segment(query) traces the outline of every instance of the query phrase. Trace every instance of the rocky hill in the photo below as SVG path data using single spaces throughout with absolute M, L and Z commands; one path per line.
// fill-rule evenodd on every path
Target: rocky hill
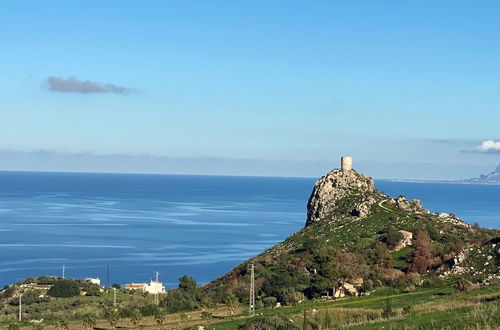
M 402 196 L 392 198 L 374 188 L 374 180 L 353 170 L 346 171 L 335 169 L 317 181 L 309 198 L 307 218 L 304 228 L 261 254 L 243 263 L 225 275 L 204 286 L 202 291 L 207 300 L 220 301 L 230 294 L 236 294 L 241 301 L 246 301 L 248 294 L 249 273 L 248 269 L 250 262 L 255 264 L 255 279 L 258 301 L 276 301 L 282 304 L 292 304 L 305 298 L 328 297 L 341 297 L 345 295 L 365 295 L 382 286 L 417 286 L 427 281 L 432 281 L 438 278 L 449 280 L 460 278 L 472 284 L 487 284 L 500 278 L 500 231 L 472 227 L 451 213 L 433 213 L 423 208 L 419 200 L 410 201 Z

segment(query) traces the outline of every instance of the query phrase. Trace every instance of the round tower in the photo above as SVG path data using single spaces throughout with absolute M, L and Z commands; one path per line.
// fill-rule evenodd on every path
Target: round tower
M 344 171 L 348 171 L 352 169 L 352 157 L 343 156 L 342 158 L 341 156 L 341 170 Z

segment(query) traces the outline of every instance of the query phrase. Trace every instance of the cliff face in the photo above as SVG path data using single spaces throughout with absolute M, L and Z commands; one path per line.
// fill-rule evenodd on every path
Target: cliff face
M 338 169 L 334 169 L 316 182 L 313 190 L 310 196 L 307 207 L 308 212 L 307 214 L 306 227 L 321 219 L 326 216 L 334 216 L 334 213 L 340 211 L 344 213 L 349 212 L 353 215 L 363 217 L 367 215 L 371 206 L 376 202 L 378 196 L 380 198 L 386 197 L 374 188 L 374 179 L 358 173 L 354 170 L 344 171 Z

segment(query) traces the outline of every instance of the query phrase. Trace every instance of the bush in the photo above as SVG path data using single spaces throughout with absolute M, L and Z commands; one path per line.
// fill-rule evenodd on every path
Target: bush
M 403 240 L 404 238 L 403 234 L 398 231 L 394 230 L 389 230 L 386 235 L 386 240 L 387 244 L 393 246 L 397 244 Z
M 87 296 L 100 296 L 101 294 L 101 289 L 99 285 L 94 283 L 86 282 L 85 282 L 82 287 L 82 290 L 85 291 Z
M 63 279 L 56 282 L 55 282 L 53 286 L 49 289 L 47 293 L 49 296 L 56 297 L 65 298 L 69 297 L 78 296 L 80 293 L 78 282 L 75 281 L 70 279 Z
M 392 304 L 390 299 L 386 299 L 383 309 L 382 315 L 384 318 L 388 318 L 394 315 L 393 309 L 392 308 Z
M 7 328 L 9 330 L 18 330 L 20 329 L 20 325 L 17 323 L 12 323 L 8 325 Z
M 197 307 L 196 300 L 190 295 L 188 293 L 177 290 L 175 290 L 166 295 L 165 296 L 160 303 L 161 306 L 167 309 L 168 312 L 173 313 L 183 311 L 188 311 L 193 309 Z
M 266 297 L 261 300 L 266 308 L 274 308 L 272 307 L 276 306 L 277 301 L 276 297 Z
M 463 278 L 458 278 L 453 285 L 453 286 L 457 291 L 461 293 L 469 291 L 475 288 L 475 285 L 468 280 Z
M 3 290 L 2 294 L 3 298 L 10 298 L 14 295 L 15 289 L 15 287 L 13 286 L 8 286 Z

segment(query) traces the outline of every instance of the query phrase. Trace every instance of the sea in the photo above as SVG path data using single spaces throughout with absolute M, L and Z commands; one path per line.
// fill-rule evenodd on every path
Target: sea
M 305 221 L 307 200 L 317 178 L 169 175 L 32 172 L 0 172 L 0 286 L 22 280 L 28 276 L 63 276 L 74 278 L 100 278 L 102 284 L 144 282 L 152 280 L 157 272 L 167 288 L 176 287 L 179 278 L 185 274 L 192 276 L 200 285 L 224 274 L 245 260 L 262 252 L 303 227 Z M 483 227 L 500 228 L 500 186 L 488 185 L 404 182 L 375 180 L 378 189 L 392 196 L 404 195 L 410 198 L 420 198 L 425 207 L 435 212 L 450 212 L 470 223 L 478 222 Z

